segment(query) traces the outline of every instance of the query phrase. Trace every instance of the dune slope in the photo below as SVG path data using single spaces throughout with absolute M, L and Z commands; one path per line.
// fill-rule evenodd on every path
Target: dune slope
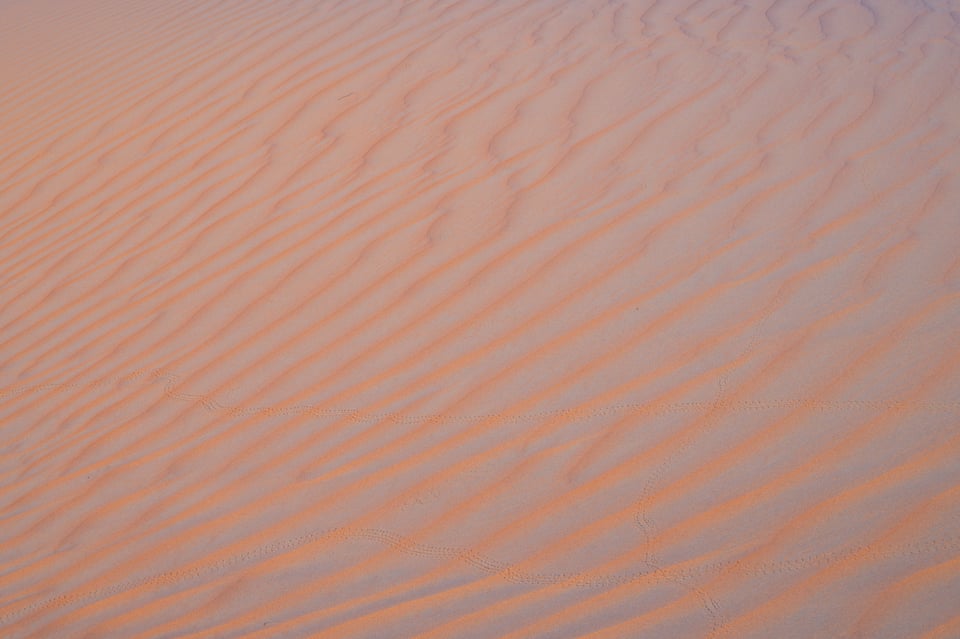
M 960 637 L 960 7 L 955 0 L 452 0 L 290 1 L 0 0 L 0 637 L 190 637 L 659 638 Z

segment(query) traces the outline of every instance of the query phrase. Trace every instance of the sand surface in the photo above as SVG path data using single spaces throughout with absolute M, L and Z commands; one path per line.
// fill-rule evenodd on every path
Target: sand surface
M 960 5 L 956 0 L 178 0 L 0 0 L 0 636 L 7 638 L 309 637 L 456 638 L 960 638 Z

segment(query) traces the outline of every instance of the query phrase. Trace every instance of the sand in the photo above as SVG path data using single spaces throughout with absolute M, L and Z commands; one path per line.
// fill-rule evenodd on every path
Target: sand
M 960 638 L 960 5 L 954 0 L 448 0 L 292 1 L 0 0 L 0 636 L 7 638 L 308 637 L 459 638 Z

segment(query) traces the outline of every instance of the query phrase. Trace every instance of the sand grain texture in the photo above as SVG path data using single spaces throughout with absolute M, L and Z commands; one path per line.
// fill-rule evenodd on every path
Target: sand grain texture
M 957 638 L 960 632 L 960 6 L 954 0 L 630 0 L 288 1 L 0 0 L 0 637 L 222 637 Z

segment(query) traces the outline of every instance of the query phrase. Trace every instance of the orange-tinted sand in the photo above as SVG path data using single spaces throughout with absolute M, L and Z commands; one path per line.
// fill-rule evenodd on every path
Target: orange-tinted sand
M 960 4 L 955 0 L 178 0 L 0 0 L 0 636 L 7 638 L 309 637 L 456 638 L 960 638 Z

